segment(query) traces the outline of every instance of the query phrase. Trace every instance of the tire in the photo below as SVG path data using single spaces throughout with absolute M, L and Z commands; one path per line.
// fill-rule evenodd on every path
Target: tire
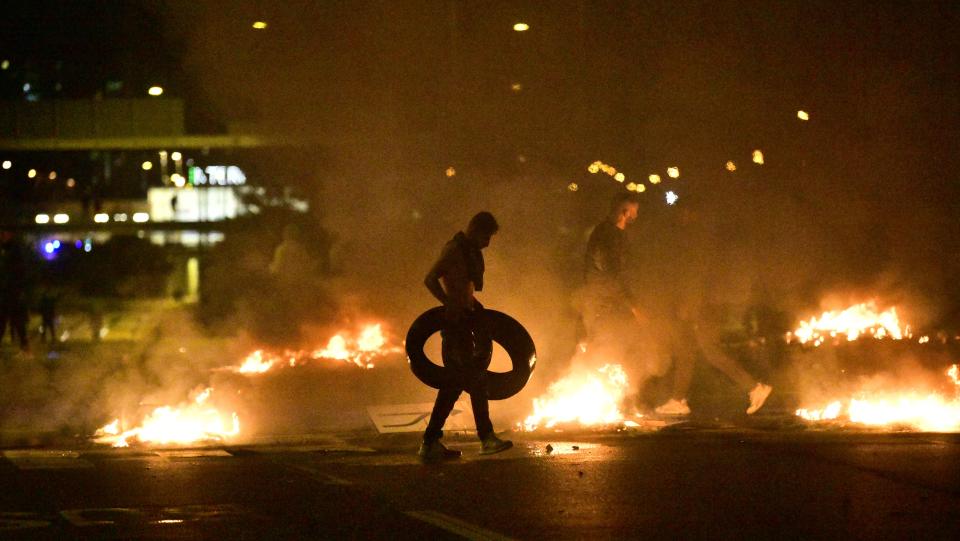
M 526 329 L 517 321 L 505 313 L 493 310 L 484 310 L 477 316 L 482 318 L 482 324 L 491 338 L 505 349 L 511 359 L 512 369 L 508 372 L 494 372 L 486 369 L 488 398 L 492 400 L 502 400 L 517 394 L 527 383 L 536 363 L 536 355 L 535 344 Z M 456 384 L 453 376 L 447 368 L 436 364 L 427 357 L 423 350 L 426 341 L 443 327 L 443 307 L 435 307 L 421 314 L 411 325 L 406 336 L 405 347 L 412 372 L 418 379 L 427 385 L 434 388 Z M 486 355 L 487 366 L 492 355 L 492 344 L 481 351 L 480 355 Z

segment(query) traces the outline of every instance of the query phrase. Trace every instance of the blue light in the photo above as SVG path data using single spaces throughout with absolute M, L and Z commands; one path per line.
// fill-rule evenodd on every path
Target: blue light
M 80 249 L 83 247 L 83 243 L 80 239 L 76 240 L 74 245 L 76 249 Z
M 44 251 L 48 254 L 53 254 L 56 248 L 55 248 L 53 243 L 51 242 L 47 242 L 44 246 Z
M 61 248 L 61 244 L 59 240 L 54 240 L 53 242 L 53 246 L 55 250 Z
M 87 240 L 84 245 L 84 251 L 86 252 L 90 252 L 92 249 L 92 245 L 91 241 Z

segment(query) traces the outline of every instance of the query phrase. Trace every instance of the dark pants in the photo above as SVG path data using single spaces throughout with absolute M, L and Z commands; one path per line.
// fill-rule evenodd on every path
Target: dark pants
M 489 416 L 489 409 L 485 376 L 488 360 L 485 355 L 476 355 L 478 351 L 484 349 L 476 347 L 479 341 L 487 339 L 474 315 L 462 318 L 458 321 L 448 323 L 446 328 L 441 331 L 443 361 L 446 368 L 454 375 L 453 382 L 440 388 L 434 406 L 424 437 L 425 442 L 430 443 L 439 439 L 443 436 L 442 428 L 462 392 L 467 391 L 470 396 L 478 437 L 483 439 L 494 431 Z

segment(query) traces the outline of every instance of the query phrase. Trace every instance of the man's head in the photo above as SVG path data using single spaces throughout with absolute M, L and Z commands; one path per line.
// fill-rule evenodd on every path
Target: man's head
M 488 246 L 491 238 L 498 230 L 499 226 L 491 212 L 481 211 L 471 218 L 466 231 L 466 236 L 475 242 L 480 248 L 484 248 Z
M 629 224 L 635 221 L 638 215 L 639 207 L 639 201 L 634 195 L 627 193 L 619 193 L 611 200 L 610 217 L 611 221 L 620 229 L 624 229 Z

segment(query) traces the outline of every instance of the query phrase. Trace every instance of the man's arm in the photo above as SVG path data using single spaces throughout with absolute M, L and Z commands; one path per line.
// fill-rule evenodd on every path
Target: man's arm
M 424 284 L 433 296 L 446 306 L 447 303 L 447 295 L 440 282 L 440 278 L 443 274 L 442 263 L 443 259 L 437 261 L 427 274 L 424 280 Z

